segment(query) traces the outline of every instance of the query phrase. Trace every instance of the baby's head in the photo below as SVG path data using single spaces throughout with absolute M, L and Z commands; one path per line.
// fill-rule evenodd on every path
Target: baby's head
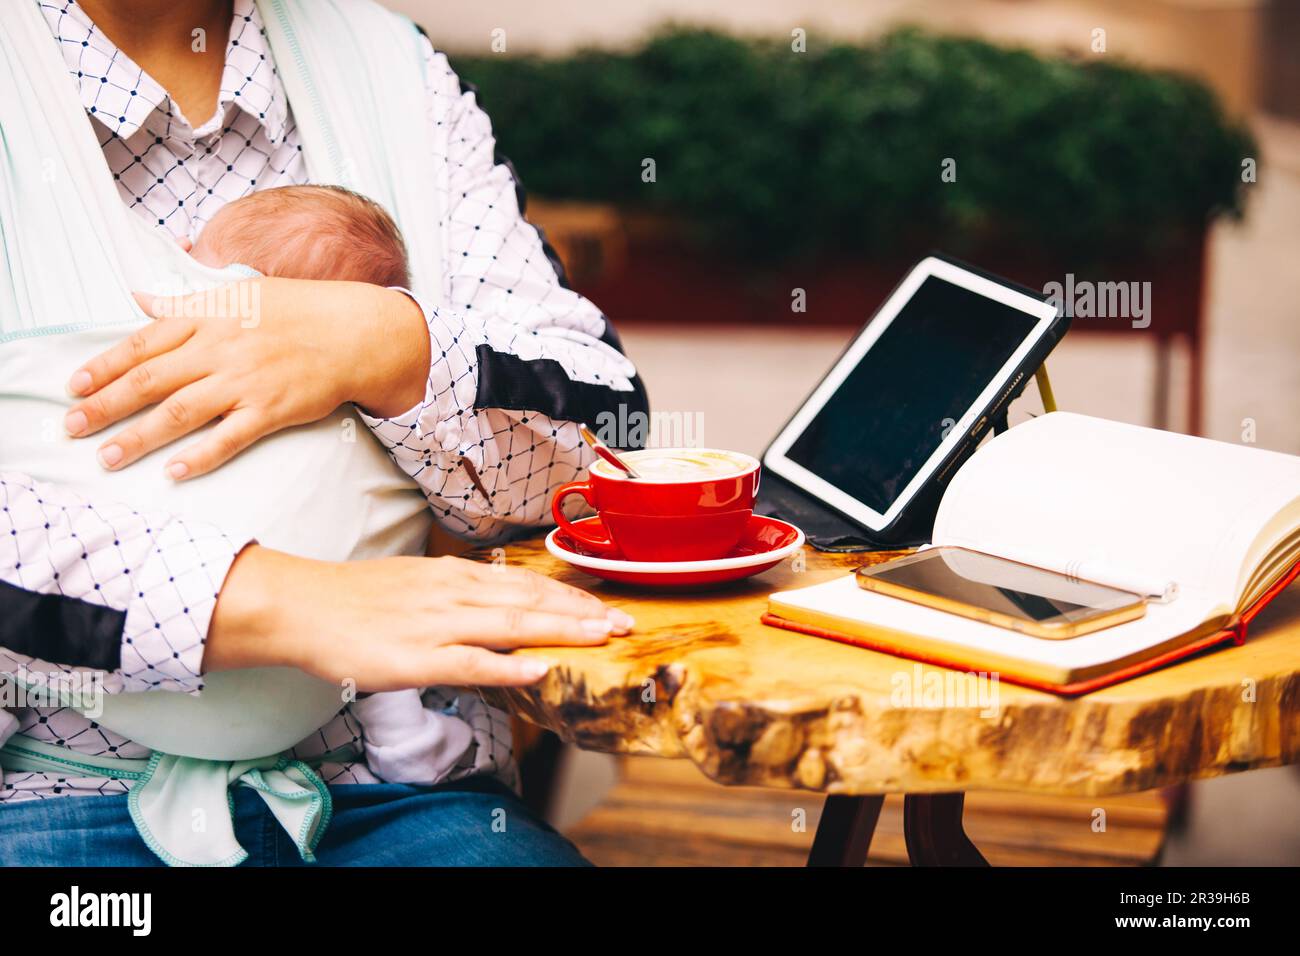
M 409 286 L 408 263 L 403 239 L 393 220 L 381 206 L 366 197 L 337 186 L 289 186 L 259 191 L 226 205 L 207 224 L 190 250 L 193 259 L 218 269 L 237 262 L 272 277 L 360 281 L 385 286 Z

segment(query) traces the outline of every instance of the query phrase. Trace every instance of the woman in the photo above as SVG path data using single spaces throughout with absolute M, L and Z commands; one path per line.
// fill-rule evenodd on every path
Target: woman
M 259 335 L 246 335 L 220 316 L 196 315 L 190 303 L 148 303 L 162 319 L 70 373 L 69 390 L 83 398 L 66 416 L 68 434 L 99 442 L 99 464 L 114 471 L 220 417 L 219 425 L 166 463 L 174 480 L 189 481 L 219 466 L 264 435 L 323 417 L 348 399 L 367 412 L 366 424 L 426 494 L 439 521 L 458 534 L 487 538 L 542 519 L 551 488 L 585 465 L 571 422 L 623 404 L 643 409 L 644 393 L 602 315 L 561 284 L 535 231 L 522 220 L 510 169 L 495 162 L 487 119 L 426 41 L 426 91 L 430 118 L 447 133 L 430 162 L 448 211 L 442 254 L 443 308 L 424 310 L 403 291 L 330 283 L 258 281 Z M 0 557 L 0 661 L 100 668 L 111 689 L 193 691 L 206 673 L 286 663 L 330 680 L 353 680 L 361 691 L 410 687 L 524 684 L 541 678 L 544 667 L 492 651 L 527 645 L 595 642 L 628 624 L 588 595 L 520 571 L 487 569 L 452 559 L 391 559 L 339 564 L 303 561 L 170 516 L 144 515 L 7 472 L 0 476 L 0 538 L 28 532 L 55 508 L 62 517 L 45 535 L 25 535 L 25 551 Z M 41 3 L 126 205 L 179 240 L 191 239 L 223 204 L 257 189 L 306 181 L 306 158 L 257 9 L 250 0 L 172 1 Z M 429 704 L 465 717 L 475 733 L 474 758 L 453 768 L 461 783 L 429 790 L 381 785 L 355 761 L 319 767 L 335 795 L 334 820 L 316 854 L 325 863 L 574 862 L 573 849 L 532 820 L 488 774 L 510 774 L 510 756 L 499 714 L 432 693 Z M 149 851 L 132 841 L 120 777 L 65 779 L 50 773 L 9 774 L 0 795 L 0 862 L 31 862 L 34 850 L 61 864 L 151 862 Z M 67 709 L 32 707 L 17 712 L 18 730 L 88 753 L 140 756 L 140 749 Z M 126 570 L 75 601 L 59 585 L 104 555 L 67 544 L 98 540 Z M 360 733 L 346 711 L 295 750 L 323 753 Z M 236 829 L 269 831 L 266 809 L 237 790 Z M 288 856 L 282 839 L 242 841 L 266 849 L 254 862 L 274 863 Z M 157 407 L 118 433 L 110 426 L 152 404 Z M 71 835 L 91 826 L 105 836 L 88 847 Z M 85 800 L 39 799 L 71 793 L 109 794 Z M 188 572 L 158 584 L 159 565 Z M 505 807 L 512 823 L 503 830 L 492 813 Z M 54 568 L 33 586 L 31 568 Z M 58 632 L 31 622 L 58 618 Z M 209 584 L 216 600 L 193 598 Z

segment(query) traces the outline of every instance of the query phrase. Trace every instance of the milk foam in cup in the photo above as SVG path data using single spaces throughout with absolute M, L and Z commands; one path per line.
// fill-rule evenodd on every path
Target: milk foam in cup
M 753 460 L 741 454 L 719 450 L 697 449 L 645 449 L 619 454 L 637 473 L 641 480 L 669 482 L 718 478 L 741 473 L 753 467 Z M 592 468 L 604 477 L 626 477 L 614 466 L 602 460 Z

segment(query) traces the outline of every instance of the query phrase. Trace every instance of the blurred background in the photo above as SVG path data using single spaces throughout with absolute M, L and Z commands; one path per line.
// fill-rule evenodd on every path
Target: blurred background
M 558 250 L 573 282 L 615 321 L 648 386 L 654 411 L 690 416 L 697 442 L 759 453 L 915 257 L 936 248 L 1040 290 L 1051 281 L 1136 283 L 1147 295 L 1147 316 L 1080 317 L 1049 363 L 1058 403 L 1066 409 L 1300 454 L 1300 0 L 641 0 L 633 5 L 591 0 L 463 2 L 384 0 L 422 24 L 493 117 L 500 153 L 513 161 L 528 191 L 528 214 Z M 1165 863 L 1300 863 L 1300 774 L 1284 767 L 1195 784 L 1181 825 L 1169 828 Z M 569 753 L 551 815 L 568 826 L 600 800 L 619 772 L 612 758 Z

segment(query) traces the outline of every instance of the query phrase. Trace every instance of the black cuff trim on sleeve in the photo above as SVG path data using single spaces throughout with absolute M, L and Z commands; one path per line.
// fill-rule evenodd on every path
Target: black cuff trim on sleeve
M 87 667 L 108 672 L 120 668 L 122 635 L 125 625 L 126 613 L 59 594 L 44 594 L 25 590 L 6 582 L 0 582 L 0 646 L 23 655 L 62 665 Z
M 479 345 L 476 350 L 479 377 L 475 408 L 493 408 L 538 412 L 556 420 L 596 423 L 602 413 L 611 413 L 620 421 L 628 421 L 633 414 L 648 415 L 648 398 L 639 377 L 632 379 L 633 390 L 627 391 L 617 390 L 605 385 L 572 381 L 558 362 L 551 359 L 526 360 L 514 355 L 495 351 L 486 345 Z

